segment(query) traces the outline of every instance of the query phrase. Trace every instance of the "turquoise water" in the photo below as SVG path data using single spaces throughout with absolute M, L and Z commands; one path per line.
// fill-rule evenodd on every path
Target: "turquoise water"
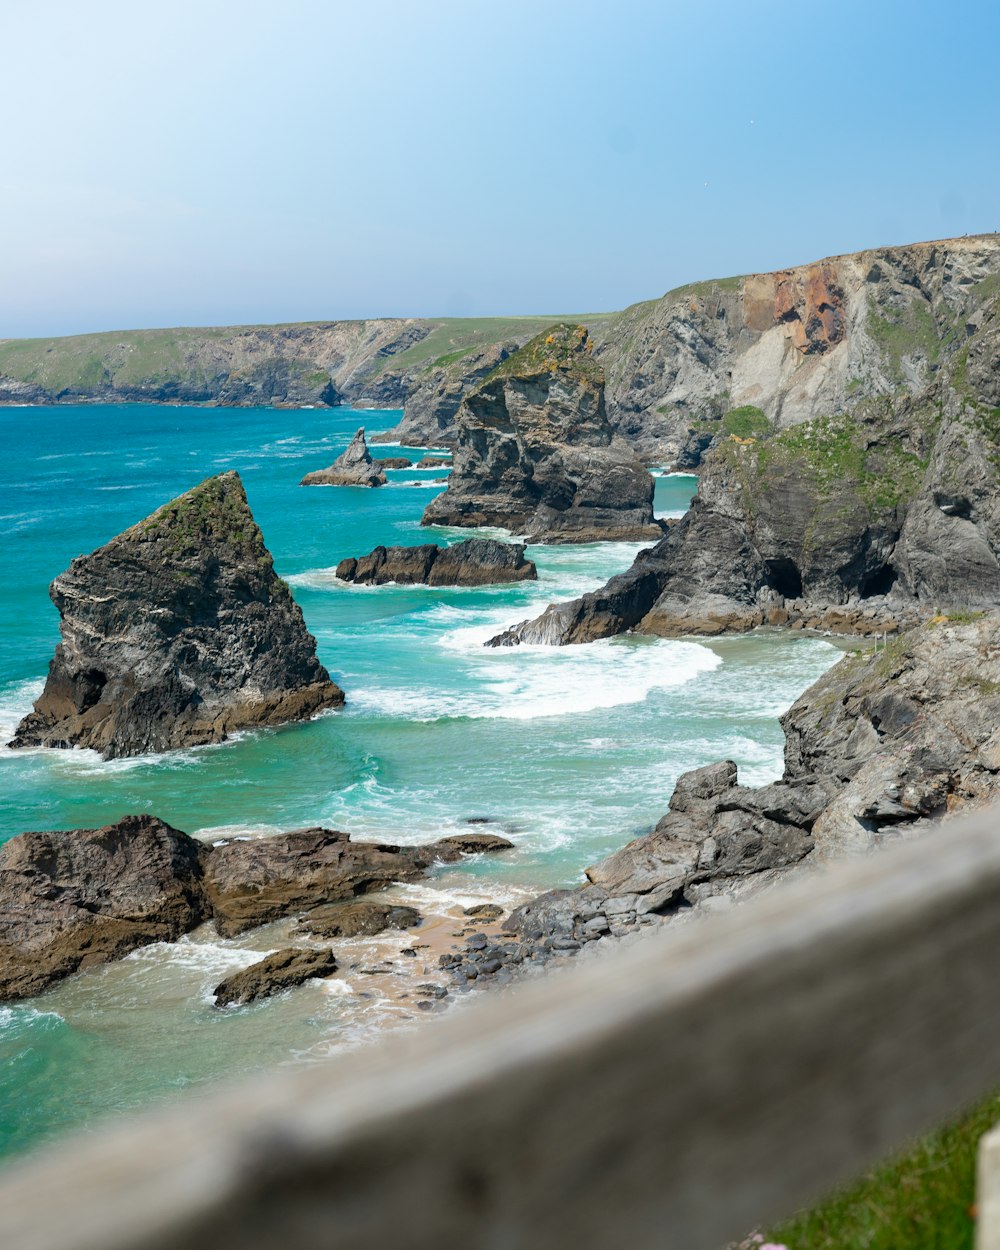
M 94 827 L 135 811 L 151 811 L 186 831 L 209 837 L 259 834 L 320 822 L 358 837 L 417 843 L 460 830 L 470 817 L 488 817 L 517 844 L 515 852 L 442 870 L 427 882 L 398 890 L 431 917 L 453 917 L 460 905 L 493 898 L 510 904 L 537 891 L 578 881 L 583 867 L 648 827 L 662 814 L 679 772 L 725 756 L 737 760 L 742 779 L 756 785 L 780 774 L 782 737 L 776 718 L 839 654 L 823 640 L 777 635 L 711 643 L 622 638 L 582 648 L 487 650 L 480 644 L 499 628 L 599 584 L 632 562 L 636 544 L 530 548 L 540 580 L 509 587 L 465 589 L 343 587 L 332 575 L 338 560 L 382 544 L 456 540 L 470 532 L 419 528 L 420 513 L 441 485 L 441 471 L 391 470 L 385 489 L 299 488 L 303 473 L 330 464 L 360 423 L 372 432 L 396 424 L 398 412 L 235 410 L 137 406 L 0 409 L 6 454 L 0 467 L 0 556 L 6 597 L 0 620 L 0 733 L 4 742 L 39 691 L 59 630 L 47 583 L 69 563 L 211 473 L 236 467 L 280 573 L 290 582 L 329 671 L 348 694 L 347 707 L 307 724 L 245 736 L 219 746 L 109 763 L 83 751 L 0 752 L 0 841 L 26 829 Z M 346 943 L 344 974 L 256 1007 L 222 1014 L 211 1006 L 211 989 L 223 975 L 278 945 L 286 930 L 272 925 L 243 940 L 221 942 L 208 927 L 173 947 L 156 946 L 65 983 L 32 1003 L 0 1010 L 0 1150 L 14 1151 L 66 1126 L 88 1124 L 104 1110 L 136 1105 L 198 1081 L 355 1044 L 412 1015 L 397 957 L 413 934 Z M 661 515 L 681 514 L 696 486 L 692 477 L 659 476 L 655 506 Z M 397 970 L 378 975 L 349 967 L 386 960 Z

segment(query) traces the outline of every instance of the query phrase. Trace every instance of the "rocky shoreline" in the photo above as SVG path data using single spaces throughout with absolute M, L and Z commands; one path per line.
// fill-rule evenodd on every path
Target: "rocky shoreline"
M 408 547 L 376 547 L 370 554 L 357 558 L 347 558 L 337 563 L 336 574 L 337 579 L 354 584 L 373 585 L 397 584 L 401 585 L 422 584 L 433 586 L 475 586 L 510 583 L 537 579 L 537 568 L 533 562 L 525 558 L 525 545 L 486 539 L 470 539 L 444 547 L 429 543 Z

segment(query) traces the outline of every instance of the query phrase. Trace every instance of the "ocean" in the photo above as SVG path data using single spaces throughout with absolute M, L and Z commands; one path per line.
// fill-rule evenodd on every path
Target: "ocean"
M 631 563 L 639 545 L 531 546 L 539 581 L 491 588 L 349 587 L 335 581 L 337 561 L 378 545 L 460 540 L 476 531 L 419 527 L 422 510 L 442 485 L 440 469 L 391 471 L 385 488 L 299 488 L 303 473 L 331 464 L 360 424 L 371 434 L 397 424 L 399 412 L 84 405 L 0 409 L 5 455 L 0 466 L 0 558 L 5 595 L 0 620 L 0 743 L 6 741 L 39 692 L 59 631 L 47 584 L 70 563 L 214 472 L 238 469 L 278 571 L 289 582 L 330 674 L 347 691 L 347 707 L 302 725 L 238 736 L 225 744 L 109 763 L 86 751 L 0 751 L 0 842 L 25 830 L 95 827 L 132 812 L 148 812 L 201 837 L 253 836 L 316 824 L 348 831 L 354 838 L 417 844 L 466 829 L 470 819 L 484 819 L 515 843 L 515 851 L 452 865 L 391 893 L 447 927 L 470 904 L 495 900 L 508 907 L 545 889 L 574 884 L 585 866 L 649 828 L 663 813 L 679 772 L 726 757 L 737 761 L 742 782 L 760 785 L 781 775 L 783 738 L 777 718 L 841 653 L 823 639 L 774 633 L 707 642 L 620 638 L 583 647 L 486 650 L 481 644 L 500 628 L 538 613 L 546 604 L 596 587 Z M 387 1027 L 408 1027 L 419 1018 L 410 992 L 422 930 L 335 943 L 343 967 L 333 978 L 240 1010 L 214 1009 L 211 989 L 226 975 L 281 945 L 289 929 L 280 924 L 221 941 L 209 925 L 175 944 L 150 946 L 119 962 L 74 977 L 33 1001 L 0 1008 L 0 1156 L 19 1153 L 41 1139 L 199 1083 L 365 1044 Z M 656 481 L 657 514 L 680 516 L 697 486 L 692 476 L 659 474 Z M 421 456 L 424 451 L 382 444 L 372 454 Z

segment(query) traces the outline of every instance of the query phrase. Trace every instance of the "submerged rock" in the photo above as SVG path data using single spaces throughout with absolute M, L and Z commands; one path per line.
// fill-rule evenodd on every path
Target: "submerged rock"
M 149 943 L 175 940 L 201 923 L 209 913 L 203 878 L 207 847 L 152 816 L 132 816 L 98 829 L 21 834 L 0 846 L 0 1002 L 35 995 L 68 974 L 113 960 Z
M 337 970 L 337 962 L 332 950 L 290 947 L 279 950 L 247 968 L 228 977 L 214 989 L 216 1006 L 220 1007 L 245 1005 L 287 989 L 295 987 L 310 979 L 328 976 Z
M 541 334 L 498 366 L 463 402 L 458 415 L 458 444 L 447 489 L 427 506 L 422 523 L 467 526 L 500 526 L 529 536 L 529 541 L 573 542 L 656 539 L 664 532 L 652 515 L 654 481 L 631 448 L 612 432 L 605 410 L 603 369 L 591 358 L 589 334 L 583 326 L 558 325 Z
M 49 592 L 60 614 L 60 637 L 42 695 L 18 727 L 11 746 L 89 747 L 110 758 L 221 741 L 234 731 L 305 719 L 323 708 L 341 705 L 345 697 L 316 657 L 316 645 L 286 584 L 278 577 L 236 472 L 213 477 L 165 506 L 90 555 L 77 558 L 52 584 Z
M 336 575 L 339 579 L 359 584 L 382 585 L 386 583 L 473 586 L 537 579 L 536 565 L 525 558 L 525 545 L 484 539 L 470 539 L 446 547 L 430 544 L 408 547 L 377 547 L 369 554 L 358 559 L 348 558 L 338 563 Z
M 385 485 L 387 481 L 382 463 L 373 460 L 366 444 L 364 427 L 358 429 L 347 448 L 329 468 L 307 473 L 300 482 L 301 486 L 322 485 L 376 487 Z

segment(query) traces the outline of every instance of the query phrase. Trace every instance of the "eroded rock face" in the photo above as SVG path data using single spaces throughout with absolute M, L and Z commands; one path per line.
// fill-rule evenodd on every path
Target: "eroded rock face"
M 828 859 L 868 852 L 890 840 L 925 829 L 932 822 L 1000 798 L 1000 617 L 990 616 L 964 625 L 942 621 L 914 628 L 872 655 L 850 654 L 805 692 L 781 719 L 786 738 L 784 778 L 758 789 L 738 785 L 736 765 L 728 760 L 681 775 L 665 815 L 653 830 L 585 871 L 589 883 L 577 889 L 549 892 L 514 912 L 505 926 L 551 953 L 575 949 L 606 934 L 620 934 L 661 917 L 674 917 L 693 906 L 711 906 L 755 893 L 794 871 L 803 871 Z
M 285 583 L 277 576 L 235 471 L 206 480 L 90 555 L 78 558 L 53 582 L 49 592 L 60 614 L 60 638 L 42 696 L 19 726 L 11 746 L 89 747 L 110 758 L 220 741 L 234 731 L 305 719 L 321 709 L 342 704 L 345 697 L 316 657 L 316 646 Z
M 471 539 L 445 547 L 429 544 L 412 547 L 377 547 L 369 554 L 358 559 L 348 558 L 338 563 L 336 575 L 340 580 L 365 585 L 404 584 L 426 584 L 434 586 L 475 586 L 537 579 L 536 564 L 525 559 L 525 544 L 499 542 L 494 540 Z
M 692 508 L 658 545 L 640 553 L 632 568 L 595 592 L 549 608 L 540 618 L 511 627 L 492 644 L 584 642 L 629 630 L 662 636 L 743 632 L 761 625 L 785 625 L 843 633 L 893 633 L 941 610 L 1000 606 L 1000 426 L 983 405 L 955 401 L 937 390 L 921 400 L 873 401 L 852 417 L 828 419 L 756 438 L 731 438 L 709 456 Z
M 56 980 L 79 970 L 121 958 L 133 950 L 156 941 L 172 941 L 199 925 L 210 914 L 204 891 L 205 846 L 194 839 L 151 816 L 132 816 L 100 829 L 21 834 L 0 846 L 0 1002 L 38 994 Z
M 298 931 L 323 937 L 339 937 L 372 936 L 389 929 L 406 929 L 420 924 L 421 916 L 417 910 L 409 906 L 397 905 L 365 899 L 352 900 L 324 905 L 311 910 L 297 926 Z
M 587 329 L 560 324 L 541 334 L 499 366 L 463 403 L 458 416 L 458 443 L 447 488 L 426 509 L 422 523 L 467 526 L 500 526 L 529 536 L 529 541 L 585 542 L 606 539 L 639 540 L 663 534 L 652 513 L 653 479 L 631 449 L 612 433 L 605 411 L 603 370 L 592 360 Z
M 301 486 L 322 485 L 376 487 L 385 485 L 387 480 L 382 464 L 373 460 L 366 443 L 364 427 L 360 427 L 356 432 L 348 446 L 329 468 L 307 473 L 300 482 Z
M 337 961 L 331 950 L 290 947 L 277 951 L 254 964 L 228 977 L 215 988 L 215 1002 L 217 1007 L 242 1006 L 302 984 L 309 979 L 327 977 L 337 970 Z

